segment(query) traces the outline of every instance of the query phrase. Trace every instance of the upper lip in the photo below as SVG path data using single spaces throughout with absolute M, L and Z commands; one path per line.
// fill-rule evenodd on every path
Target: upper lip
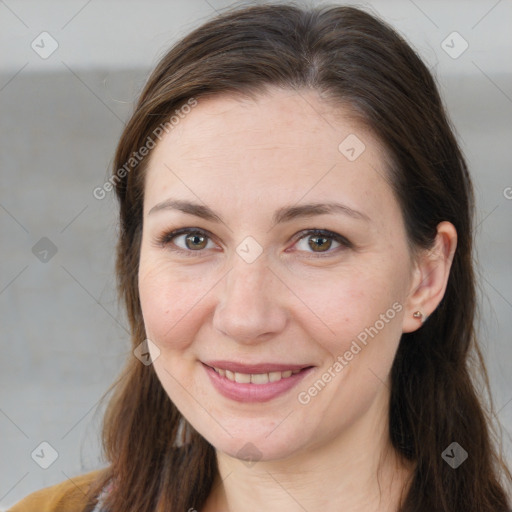
M 232 361 L 216 360 L 214 361 L 204 361 L 202 362 L 208 366 L 220 369 L 228 370 L 235 373 L 254 374 L 262 374 L 264 373 L 293 370 L 299 370 L 313 366 L 306 364 L 295 364 L 273 363 L 269 363 L 245 364 Z

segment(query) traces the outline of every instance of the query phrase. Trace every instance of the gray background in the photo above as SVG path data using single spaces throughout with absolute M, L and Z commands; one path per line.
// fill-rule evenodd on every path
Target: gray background
M 100 399 L 131 353 L 124 314 L 116 301 L 113 268 L 116 227 L 116 205 L 111 194 L 101 201 L 94 198 L 91 191 L 104 183 L 118 138 L 148 73 L 171 44 L 230 3 L 211 0 L 157 2 L 89 0 L 67 2 L 0 0 L 0 45 L 2 52 L 0 71 L 0 236 L 0 330 L 0 510 L 4 510 L 28 493 L 103 466 L 99 453 Z M 476 261 L 480 278 L 481 336 L 498 417 L 504 426 L 504 445 L 510 459 L 512 423 L 512 347 L 509 339 L 512 328 L 512 198 L 511 148 L 512 134 L 512 87 L 510 63 L 512 44 L 512 1 L 390 1 L 351 3 L 365 6 L 382 16 L 407 37 L 434 71 L 474 177 L 477 196 Z M 41 468 L 30 455 L 45 440 L 58 452 L 58 457 L 48 469 Z M 440 44 L 456 30 L 470 46 L 457 59 L 447 54 Z M 44 60 L 30 46 L 46 30 L 60 47 Z M 461 49 L 462 40 L 455 39 L 453 52 Z M 46 459 L 51 452 L 43 447 Z

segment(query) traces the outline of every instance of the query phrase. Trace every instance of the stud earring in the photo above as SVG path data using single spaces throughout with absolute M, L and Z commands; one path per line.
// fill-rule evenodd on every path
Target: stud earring
M 416 319 L 421 319 L 423 318 L 423 314 L 419 311 L 415 311 L 412 316 Z

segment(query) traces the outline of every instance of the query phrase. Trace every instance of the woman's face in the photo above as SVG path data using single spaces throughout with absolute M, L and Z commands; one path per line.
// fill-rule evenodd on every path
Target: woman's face
M 275 89 L 256 100 L 222 96 L 201 100 L 152 151 L 145 184 L 143 234 L 140 259 L 139 286 L 144 321 L 155 370 L 165 390 L 191 425 L 220 451 L 241 458 L 279 459 L 325 447 L 355 430 L 363 433 L 380 422 L 386 422 L 389 372 L 405 324 L 404 315 L 413 280 L 414 263 L 410 255 L 400 209 L 387 180 L 383 153 L 373 135 L 351 120 L 341 108 L 335 112 L 314 90 L 292 91 Z

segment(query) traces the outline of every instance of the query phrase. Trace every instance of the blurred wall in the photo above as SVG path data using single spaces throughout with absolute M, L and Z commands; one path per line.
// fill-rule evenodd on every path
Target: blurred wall
M 30 492 L 105 465 L 100 456 L 98 437 L 102 409 L 98 402 L 131 354 L 126 320 L 116 301 L 113 262 L 116 233 L 116 205 L 111 194 L 99 201 L 91 191 L 104 183 L 118 138 L 150 69 L 174 41 L 229 4 L 221 1 L 33 1 L 9 0 L 0 3 L 0 42 L 3 49 L 0 64 L 0 314 L 0 511 Z M 508 435 L 512 430 L 512 265 L 512 174 L 510 169 L 512 130 L 511 30 L 512 3 L 490 1 L 385 1 L 357 3 L 377 12 L 407 37 L 435 73 L 473 175 L 478 199 L 477 262 L 480 274 L 482 318 L 481 332 L 496 408 Z M 510 441 L 505 435 L 505 446 L 510 455 Z

